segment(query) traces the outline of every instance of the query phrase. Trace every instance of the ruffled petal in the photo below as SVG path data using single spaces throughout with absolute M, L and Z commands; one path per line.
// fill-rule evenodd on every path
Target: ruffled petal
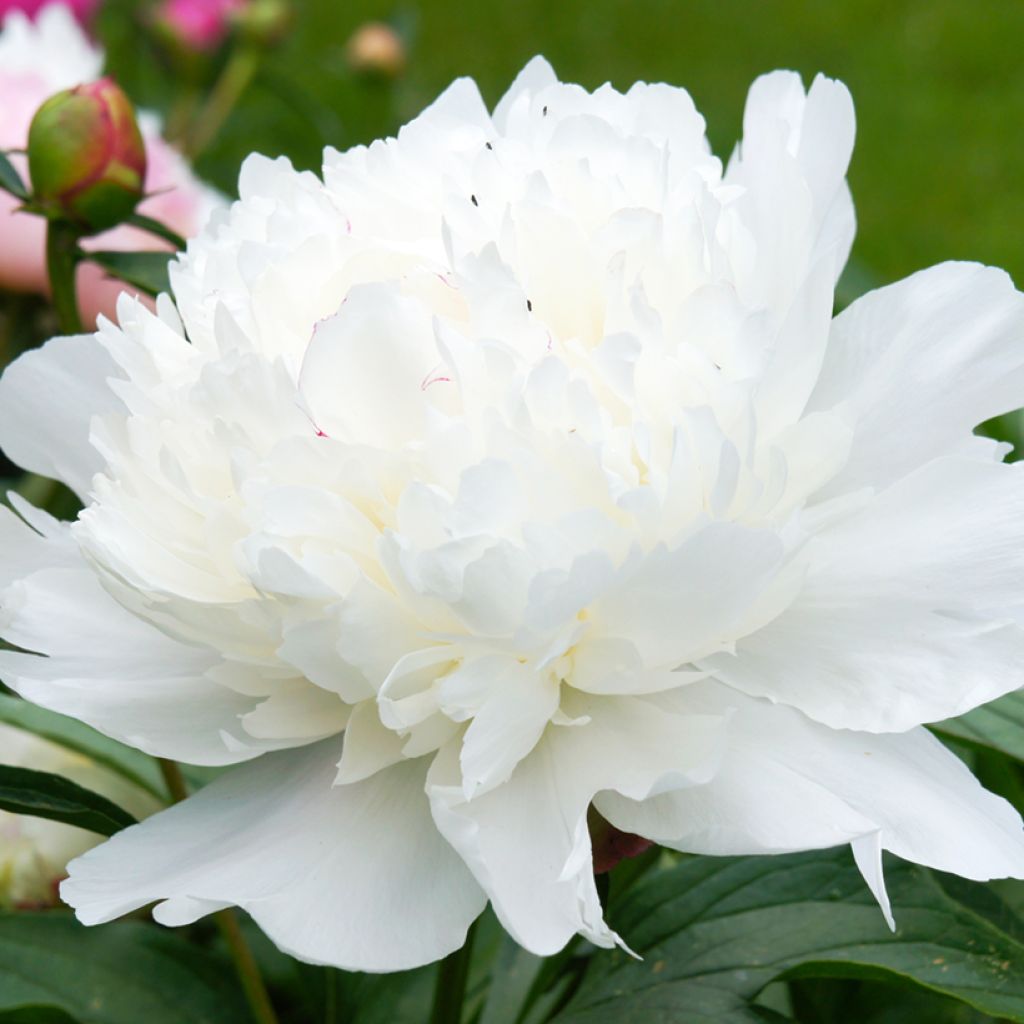
M 302 960 L 358 971 L 398 971 L 435 961 L 463 945 L 468 927 L 483 908 L 485 898 L 460 859 L 434 828 L 423 789 L 426 761 L 405 761 L 352 785 L 333 786 L 339 743 L 326 741 L 307 748 L 268 756 L 223 776 L 188 800 L 124 832 L 71 864 L 61 894 L 85 924 L 103 923 L 159 899 L 154 916 L 164 924 L 183 924 L 228 905 L 243 907 L 281 950 Z
M 985 791 L 962 762 L 923 728 L 893 736 L 829 729 L 788 708 L 754 700 L 714 683 L 699 683 L 664 700 L 666 707 L 707 715 L 732 713 L 719 769 L 709 783 L 639 801 L 606 792 L 594 804 L 616 827 L 684 851 L 715 855 L 778 853 L 834 846 L 878 835 L 878 847 L 920 864 L 977 880 L 1024 875 L 1024 832 L 1019 814 L 1003 799 Z M 871 861 L 862 845 L 859 859 L 866 867 Z
M 64 482 L 83 499 L 87 497 L 94 474 L 103 467 L 103 458 L 90 442 L 90 422 L 95 417 L 126 410 L 108 386 L 107 379 L 121 377 L 120 370 L 93 335 L 55 338 L 39 348 L 25 353 L 9 366 L 0 378 L 0 446 L 10 459 L 26 469 Z
M 27 508 L 36 530 L 0 505 L 0 637 L 23 650 L 0 650 L 0 676 L 9 687 L 33 702 L 84 721 L 105 734 L 151 754 L 196 764 L 219 765 L 248 760 L 266 750 L 292 745 L 296 740 L 258 739 L 242 726 L 240 718 L 256 709 L 260 698 L 246 697 L 213 681 L 208 674 L 222 662 L 218 654 L 179 642 L 123 609 L 103 588 L 80 554 L 67 526 L 36 510 Z
M 808 405 L 809 410 L 837 410 L 855 429 L 847 466 L 818 494 L 819 500 L 869 487 L 882 488 L 935 457 L 963 449 L 979 422 L 1019 407 L 1024 389 L 1024 298 L 1004 271 L 969 263 L 944 263 L 861 297 L 834 320 L 822 371 Z
M 958 456 L 934 461 L 884 492 L 856 513 L 825 529 L 807 546 L 807 581 L 797 599 L 768 625 L 742 640 L 734 653 L 709 658 L 700 666 L 743 692 L 790 704 L 831 727 L 890 732 L 956 716 L 1024 684 L 1024 608 L 1019 590 L 1024 567 L 1019 525 L 1024 521 L 1024 468 Z
M 705 782 L 715 772 L 724 719 L 718 714 L 678 716 L 642 699 L 607 698 L 576 696 L 566 704 L 570 724 L 551 728 L 505 784 L 467 800 L 461 781 L 457 742 L 441 750 L 428 775 L 427 789 L 438 828 L 461 855 L 488 896 L 501 923 L 523 947 L 538 955 L 552 955 L 578 932 L 599 946 L 610 947 L 619 940 L 604 922 L 595 884 L 586 812 L 595 793 L 610 786 L 641 800 L 660 786 L 677 787 Z

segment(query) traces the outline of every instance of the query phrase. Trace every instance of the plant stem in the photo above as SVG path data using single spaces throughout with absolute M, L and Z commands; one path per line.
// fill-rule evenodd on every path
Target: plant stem
M 461 1024 L 463 1003 L 468 979 L 475 928 L 475 924 L 469 928 L 464 945 L 444 959 L 439 966 L 435 989 L 433 1007 L 429 1024 Z
M 338 972 L 333 968 L 325 968 L 325 1001 L 324 1024 L 340 1024 L 338 990 Z
M 185 799 L 188 794 L 186 785 L 179 766 L 175 761 L 163 758 L 158 758 L 158 764 L 172 802 L 177 803 Z
M 236 914 L 230 908 L 215 913 L 214 919 L 231 952 L 238 975 L 250 1005 L 254 1020 L 261 1024 L 278 1024 L 278 1019 L 253 954 L 241 931 Z
M 213 918 L 228 947 L 255 1021 L 259 1024 L 280 1024 L 253 954 L 241 931 L 236 914 L 230 908 L 214 913 Z M 188 796 L 187 787 L 177 761 L 164 758 L 157 758 L 158 764 L 173 804 L 180 802 Z
M 186 153 L 193 161 L 214 140 L 233 109 L 251 82 L 257 70 L 262 52 L 261 48 L 251 42 L 243 42 L 231 55 L 213 87 L 206 103 L 195 118 L 193 130 L 187 137 L 185 148 Z
M 66 335 L 81 334 L 83 329 L 76 296 L 75 276 L 79 256 L 77 231 L 67 224 L 50 219 L 47 223 L 46 244 L 47 268 L 53 302 L 61 332 Z

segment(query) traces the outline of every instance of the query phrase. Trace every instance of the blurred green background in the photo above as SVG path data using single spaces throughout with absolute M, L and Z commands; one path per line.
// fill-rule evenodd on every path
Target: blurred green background
M 535 53 L 546 54 L 562 78 L 595 87 L 608 79 L 623 89 L 637 79 L 662 80 L 686 86 L 705 115 L 715 152 L 727 157 L 738 135 L 744 95 L 753 76 L 776 67 L 797 68 L 808 82 L 818 70 L 843 79 L 852 90 L 858 113 L 858 141 L 850 177 L 861 225 L 853 257 L 870 281 L 888 281 L 945 258 L 974 259 L 1006 267 L 1018 283 L 1024 281 L 1024 130 L 1024 4 L 1016 0 L 887 0 L 562 0 L 374 2 L 370 0 L 296 0 L 293 31 L 267 62 L 220 137 L 199 164 L 202 173 L 230 192 L 240 159 L 251 150 L 288 154 L 301 166 L 316 167 L 325 142 L 341 147 L 396 129 L 457 75 L 475 76 L 488 103 L 496 101 L 522 64 Z M 162 106 L 160 73 L 135 24 L 142 6 L 128 0 L 111 0 L 100 26 L 114 68 L 144 104 Z M 406 73 L 393 85 L 352 82 L 344 45 L 357 26 L 369 19 L 388 19 L 400 29 L 410 48 Z

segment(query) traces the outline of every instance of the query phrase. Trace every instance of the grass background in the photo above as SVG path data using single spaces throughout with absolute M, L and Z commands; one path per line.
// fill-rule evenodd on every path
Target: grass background
M 758 73 L 780 67 L 795 68 L 809 81 L 819 71 L 841 78 L 851 87 L 858 113 L 858 140 L 850 176 L 861 226 L 853 258 L 875 281 L 888 281 L 944 259 L 975 259 L 1004 267 L 1024 283 L 1024 5 L 1020 0 L 595 0 L 477 0 L 421 0 L 417 3 L 358 0 L 294 0 L 295 18 L 291 33 L 269 60 L 199 169 L 226 191 L 231 191 L 240 159 L 252 149 L 289 155 L 301 166 L 316 167 L 324 143 L 341 147 L 394 131 L 459 74 L 476 77 L 486 100 L 493 104 L 528 57 L 543 52 L 562 78 L 595 87 L 608 80 L 624 89 L 637 79 L 662 80 L 687 87 L 704 113 L 715 152 L 727 157 L 739 133 L 745 89 Z M 161 107 L 167 100 L 150 50 L 139 44 L 141 4 L 112 0 L 99 27 L 111 53 L 111 66 L 147 105 Z M 344 58 L 344 42 L 366 19 L 390 19 L 410 39 L 407 73 L 391 89 L 353 82 Z

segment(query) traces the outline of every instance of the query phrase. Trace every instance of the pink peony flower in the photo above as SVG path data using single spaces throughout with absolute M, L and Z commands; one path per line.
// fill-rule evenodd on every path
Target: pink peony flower
M 18 10 L 5 17 L 0 32 L 0 149 L 19 149 L 25 147 L 29 124 L 38 106 L 53 93 L 96 78 L 102 70 L 103 54 L 87 39 L 67 6 L 52 3 L 42 10 L 34 24 Z M 158 119 L 142 112 L 139 119 L 147 151 L 146 199 L 139 205 L 139 212 L 164 222 L 186 237 L 196 234 L 219 199 L 215 193 L 197 180 L 180 154 L 161 138 Z M 45 225 L 40 217 L 19 211 L 16 199 L 0 191 L 0 288 L 46 294 L 48 286 L 45 264 Z M 117 297 L 126 285 L 107 277 L 102 269 L 86 263 L 78 271 L 78 297 L 85 326 L 91 327 L 99 313 L 113 318 Z M 147 250 L 167 247 L 156 237 L 132 228 L 120 227 L 89 240 L 89 248 Z M 24 159 L 14 158 L 19 170 L 25 175 Z
M 157 18 L 181 44 L 189 48 L 199 50 L 212 50 L 220 44 L 229 30 L 231 15 L 245 6 L 247 0 L 164 0 L 158 11 Z
M 0 20 L 4 19 L 12 12 L 18 11 L 33 19 L 53 0 L 0 0 Z M 79 22 L 85 24 L 89 22 L 99 5 L 99 0 L 63 0 L 63 4 L 67 7 Z

